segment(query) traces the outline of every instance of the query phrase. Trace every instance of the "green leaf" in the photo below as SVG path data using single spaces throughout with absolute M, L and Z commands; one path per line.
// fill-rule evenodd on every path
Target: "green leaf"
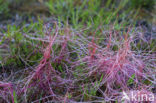
M 134 81 L 135 75 L 134 73 L 128 81 L 128 85 L 132 84 Z
M 14 103 L 18 103 L 17 100 L 16 92 L 14 91 L 13 91 Z

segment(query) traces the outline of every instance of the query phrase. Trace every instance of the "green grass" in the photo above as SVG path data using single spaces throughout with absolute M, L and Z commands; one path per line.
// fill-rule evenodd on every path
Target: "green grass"
M 105 39 L 106 37 L 108 39 L 110 31 L 115 33 L 119 33 L 119 37 L 127 33 L 125 29 L 129 27 L 132 29 L 131 34 L 135 33 L 136 26 L 136 21 L 139 20 L 139 14 L 142 9 L 150 8 L 147 10 L 151 10 L 155 2 L 153 1 L 150 2 L 145 0 L 144 2 L 140 0 L 122 0 L 118 1 L 110 0 L 106 0 L 104 3 L 103 0 L 48 0 L 44 3 L 49 10 L 50 18 L 54 19 L 58 23 L 58 27 L 62 30 L 59 30 L 59 36 L 67 36 L 66 30 L 69 29 L 71 33 L 79 33 L 89 40 L 92 40 L 88 37 L 92 36 L 96 38 L 101 38 L 95 40 L 96 44 L 101 46 L 106 47 L 106 45 L 100 45 L 101 43 L 106 42 Z M 9 48 L 9 56 L 2 57 L 3 53 L 0 47 L 0 67 L 14 66 L 17 68 L 21 68 L 30 67 L 35 69 L 34 66 L 38 65 L 43 57 L 44 50 L 48 43 L 42 41 L 46 34 L 45 29 L 45 21 L 38 16 L 36 22 L 31 21 L 27 27 L 26 24 L 27 24 L 24 20 L 22 26 L 11 25 L 7 24 L 7 30 L 0 30 L 4 35 L 0 41 L 0 45 L 6 44 Z M 80 55 L 79 53 L 74 52 L 70 54 L 70 58 L 74 57 L 79 60 L 80 60 L 80 64 L 74 68 L 73 77 L 77 79 L 85 79 L 79 82 L 77 88 L 79 89 L 74 95 L 83 94 L 83 101 L 92 101 L 93 99 L 92 97 L 97 95 L 98 88 L 102 88 L 101 83 L 103 81 L 104 75 L 99 75 L 95 78 L 96 77 L 87 77 L 83 75 L 89 71 L 84 69 L 87 65 L 80 59 L 86 55 L 84 51 L 78 51 L 84 53 Z M 132 50 L 136 51 L 138 50 L 155 52 L 156 50 L 155 44 L 156 44 L 155 40 L 150 41 L 150 43 L 147 43 L 141 40 L 137 44 L 133 43 L 131 44 Z M 70 67 L 67 69 L 73 69 L 66 61 L 67 60 L 63 58 L 60 63 L 53 61 L 51 64 L 54 69 L 60 73 L 62 78 L 67 78 L 65 70 L 65 64 Z M 0 0 L 0 14 L 5 14 L 10 12 L 8 5 L 8 3 L 4 4 L 3 0 Z M 54 44 L 52 47 L 53 51 L 51 52 L 57 55 L 60 53 L 61 47 L 59 44 Z M 80 46 L 69 41 L 67 47 L 69 51 L 73 51 L 77 49 L 73 48 L 70 48 L 70 44 L 74 47 L 78 47 Z M 135 75 L 134 73 L 127 82 L 127 85 L 130 85 L 134 83 Z M 112 45 L 112 51 L 114 52 L 118 51 L 120 47 L 116 44 L 117 45 Z M 17 103 L 18 99 L 15 90 L 13 93 L 14 98 L 14 102 Z M 70 99 L 75 96 L 71 93 L 66 93 L 68 99 Z M 117 38 L 115 42 L 119 44 L 122 40 Z M 55 30 L 56 28 L 52 22 L 51 28 Z M 37 98 L 43 97 L 44 93 L 37 96 Z M 153 84 L 149 81 L 145 81 L 145 84 Z M 83 45 L 88 45 L 86 41 L 83 41 Z M 34 95 L 30 88 L 30 96 Z M 80 38 L 78 36 L 74 36 L 76 40 Z M 54 78 L 54 81 L 57 82 L 57 78 Z M 53 35 L 54 31 L 49 35 Z M 61 91 L 58 87 L 57 90 Z M 107 35 L 101 35 L 105 33 Z M 24 74 L 28 76 L 28 73 Z M 82 89 L 82 84 L 84 84 Z M 80 99 L 77 100 L 80 101 Z
M 13 91 L 14 103 L 18 103 L 17 100 L 16 92 L 14 91 Z
M 0 0 L 0 15 L 4 14 L 7 15 L 8 15 L 9 9 L 8 7 L 9 3 L 9 2 L 4 0 Z
M 49 8 L 50 12 L 53 16 L 57 18 L 65 24 L 67 22 L 72 25 L 74 25 L 71 27 L 77 28 L 81 28 L 85 26 L 90 27 L 97 28 L 99 25 L 108 24 L 114 19 L 115 20 L 119 11 L 125 7 L 126 4 L 127 6 L 128 0 L 124 0 L 119 3 L 121 4 L 115 5 L 115 2 L 114 4 L 110 4 L 111 0 L 109 0 L 103 5 L 101 0 L 98 1 L 98 2 L 95 0 L 89 0 L 91 1 L 85 0 L 82 2 L 78 0 L 72 1 L 74 0 L 66 0 L 68 1 L 60 0 L 50 0 L 50 1 L 46 3 Z M 127 8 L 124 12 L 129 11 Z M 122 14 L 119 18 L 121 17 L 124 18 L 124 17 Z

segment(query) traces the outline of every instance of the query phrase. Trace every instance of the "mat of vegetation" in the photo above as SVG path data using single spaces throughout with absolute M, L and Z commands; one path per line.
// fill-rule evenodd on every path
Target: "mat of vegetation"
M 122 101 L 123 91 L 139 90 L 143 94 L 153 93 L 156 97 L 156 17 L 155 10 L 156 8 L 154 0 L 104 0 L 35 0 L 29 1 L 23 0 L 18 0 L 14 2 L 11 0 L 4 2 L 4 0 L 0 0 L 0 79 L 0 103 L 56 103 L 65 103 L 88 102 L 99 103 L 104 102 L 113 103 L 136 103 L 136 101 Z

